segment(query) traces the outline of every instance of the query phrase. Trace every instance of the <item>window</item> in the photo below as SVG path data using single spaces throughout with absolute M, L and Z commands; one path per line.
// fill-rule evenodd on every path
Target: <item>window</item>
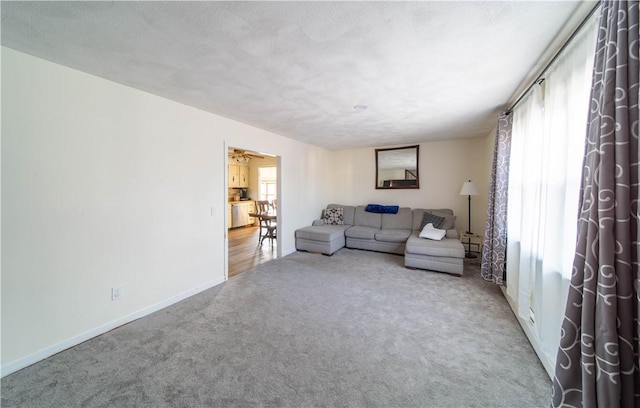
M 258 180 L 259 184 L 258 193 L 260 200 L 266 200 L 271 201 L 277 199 L 277 167 L 258 167 Z
M 510 284 L 507 289 L 508 295 L 517 302 L 518 314 L 523 321 L 527 321 L 535 335 L 540 349 L 550 361 L 554 361 L 560 337 L 560 331 L 571 274 L 575 249 L 582 163 L 585 146 L 587 118 L 596 39 L 597 19 L 595 14 L 548 70 L 542 83 L 538 83 L 514 111 L 509 175 L 507 268 Z

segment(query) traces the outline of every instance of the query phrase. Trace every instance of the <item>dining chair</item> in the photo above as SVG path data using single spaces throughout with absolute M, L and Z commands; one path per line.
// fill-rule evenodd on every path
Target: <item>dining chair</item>
M 270 208 L 269 201 L 265 200 L 257 200 L 256 203 L 257 212 L 260 213 L 268 213 L 270 212 Z
M 274 212 L 269 201 L 265 200 L 256 200 L 256 205 L 258 212 L 258 217 L 260 225 L 259 238 L 259 246 L 261 246 L 265 238 L 269 238 L 271 245 L 273 245 L 273 240 L 277 238 L 277 223 Z

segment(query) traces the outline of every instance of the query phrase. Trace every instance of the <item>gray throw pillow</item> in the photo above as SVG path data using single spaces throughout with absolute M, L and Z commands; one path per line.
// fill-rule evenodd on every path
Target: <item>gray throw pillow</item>
M 435 228 L 437 228 L 447 230 L 456 228 L 455 227 L 455 222 L 457 218 L 455 215 L 448 214 L 436 212 L 433 212 L 434 215 L 439 216 L 444 218 L 444 220 L 440 226 Z
M 428 223 L 432 224 L 434 228 L 436 228 L 440 229 L 442 224 L 445 220 L 445 218 L 441 216 L 428 212 L 424 212 L 423 217 L 421 223 L 420 230 L 422 230 Z

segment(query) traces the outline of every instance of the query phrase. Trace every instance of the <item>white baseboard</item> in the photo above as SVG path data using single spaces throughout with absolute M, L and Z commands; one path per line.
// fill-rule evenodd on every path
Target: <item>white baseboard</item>
M 110 331 L 118 327 L 153 313 L 183 300 L 226 281 L 223 276 L 222 278 L 211 281 L 166 299 L 108 323 L 79 334 L 59 343 L 53 345 L 27 356 L 3 365 L 0 369 L 0 377 L 3 377 L 43 360 L 53 355 L 93 338 Z
M 553 380 L 555 373 L 555 364 L 549 356 L 543 352 L 533 328 L 529 322 L 519 316 L 518 306 L 513 301 L 506 293 L 506 289 L 503 289 L 503 293 L 507 301 L 519 323 L 533 348 L 551 380 Z
M 294 247 L 292 248 L 283 248 L 282 252 L 281 257 L 284 257 L 293 253 L 297 251 L 298 250 Z

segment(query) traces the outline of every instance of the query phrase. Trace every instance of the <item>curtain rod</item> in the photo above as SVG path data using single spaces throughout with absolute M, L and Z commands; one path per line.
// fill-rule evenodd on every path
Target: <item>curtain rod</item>
M 552 59 L 546 65 L 541 72 L 537 77 L 526 89 L 506 112 L 511 113 L 515 107 L 516 107 L 535 85 L 540 83 L 544 81 L 544 76 L 552 64 L 558 59 L 561 54 L 568 46 L 571 42 L 577 35 L 587 22 L 601 5 L 602 1 L 600 0 L 596 4 L 593 8 L 572 33 L 562 46 L 554 55 Z

